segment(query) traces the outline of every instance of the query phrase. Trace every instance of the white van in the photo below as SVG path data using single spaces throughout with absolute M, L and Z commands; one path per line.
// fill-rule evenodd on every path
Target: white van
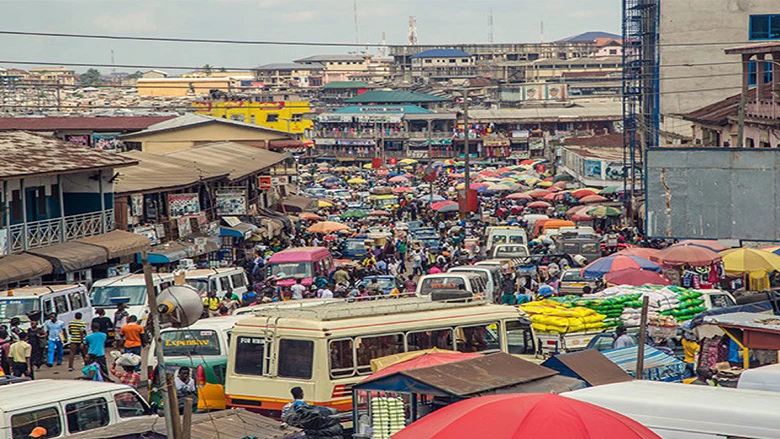
M 239 267 L 232 267 L 230 268 L 214 268 L 189 270 L 185 272 L 185 277 L 186 283 L 196 289 L 203 297 L 210 291 L 215 291 L 218 297 L 222 297 L 230 290 L 240 298 L 247 290 L 248 282 L 247 277 L 243 269 Z
M 42 321 L 46 319 L 50 313 L 55 312 L 59 319 L 66 323 L 74 319 L 76 313 L 81 312 L 84 322 L 91 322 L 93 315 L 93 309 L 88 296 L 86 287 L 82 285 L 48 285 L 44 286 L 27 286 L 0 292 L 0 323 L 7 324 L 14 317 L 19 317 L 23 324 L 23 329 L 29 321 L 26 313 L 36 311 L 42 311 Z
M 143 327 L 149 314 L 145 280 L 143 273 L 102 279 L 94 282 L 89 295 L 93 307 L 105 309 L 107 317 L 113 319 L 118 303 L 124 302 L 128 304 L 127 312 L 131 315 L 135 315 Z M 173 275 L 168 273 L 156 273 L 152 275 L 156 295 L 173 284 Z
M 465 265 L 451 268 L 446 272 L 451 273 L 477 273 L 484 280 L 488 298 L 489 297 L 498 300 L 502 294 L 502 277 L 500 268 L 493 266 L 487 266 Z
M 493 303 L 494 298 L 488 294 L 485 282 L 479 273 L 441 273 L 422 276 L 417 283 L 416 295 L 420 297 L 429 296 L 433 292 L 439 290 L 448 290 L 446 291 L 459 290 L 470 292 L 474 297 L 480 297 L 484 299 L 489 303 Z
M 56 380 L 45 379 L 0 386 L 0 438 L 26 439 L 35 427 L 44 427 L 47 431 L 46 438 L 61 438 L 134 419 L 141 418 L 152 419 L 158 417 L 136 390 L 129 386 L 111 383 L 75 380 Z
M 528 239 L 526 230 L 518 226 L 491 226 L 486 229 L 487 234 L 486 239 L 485 251 L 489 254 L 491 249 L 500 244 L 528 244 Z
M 780 417 L 776 409 L 780 404 L 780 394 L 772 392 L 648 381 L 633 381 L 597 386 L 560 394 L 563 396 L 597 405 L 624 415 L 646 426 L 664 439 L 724 439 L 729 438 L 752 439 L 780 439 Z
M 780 392 L 780 364 L 772 364 L 742 371 L 736 388 L 740 389 L 769 391 L 776 392 Z

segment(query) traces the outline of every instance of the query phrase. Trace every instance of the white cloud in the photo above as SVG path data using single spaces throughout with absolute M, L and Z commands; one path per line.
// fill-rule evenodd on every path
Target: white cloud
M 144 10 L 136 12 L 124 12 L 120 14 L 111 13 L 107 13 L 96 16 L 92 21 L 95 29 L 102 31 L 116 34 L 121 33 L 130 33 L 135 34 L 152 33 L 160 31 L 161 27 L 156 22 L 156 15 L 148 11 Z
M 313 21 L 317 14 L 312 10 L 299 10 L 299 11 L 283 14 L 281 18 L 281 22 L 295 24 L 309 23 Z

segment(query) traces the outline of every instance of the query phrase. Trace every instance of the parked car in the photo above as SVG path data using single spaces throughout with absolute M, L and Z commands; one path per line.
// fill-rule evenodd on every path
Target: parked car
M 596 285 L 596 281 L 593 279 L 584 278 L 581 274 L 580 269 L 568 269 L 561 272 L 559 279 L 560 279 L 559 294 L 574 294 L 576 295 L 583 294 L 583 289 L 585 286 L 589 286 L 593 289 Z

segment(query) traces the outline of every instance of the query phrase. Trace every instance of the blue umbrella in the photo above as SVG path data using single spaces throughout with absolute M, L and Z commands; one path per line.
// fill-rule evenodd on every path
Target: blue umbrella
M 597 279 L 602 277 L 606 274 L 615 271 L 631 268 L 661 272 L 661 268 L 656 264 L 646 259 L 640 257 L 627 255 L 614 255 L 598 259 L 582 269 L 582 277 Z
M 386 176 L 389 178 L 395 177 L 398 176 L 403 175 L 403 174 L 395 172 L 391 172 Z
M 438 210 L 439 213 L 443 213 L 456 212 L 460 209 L 458 204 L 453 204 L 451 205 L 443 206 L 442 208 Z
M 337 183 L 341 181 L 339 178 L 335 177 L 329 177 L 324 180 L 322 180 L 326 183 Z

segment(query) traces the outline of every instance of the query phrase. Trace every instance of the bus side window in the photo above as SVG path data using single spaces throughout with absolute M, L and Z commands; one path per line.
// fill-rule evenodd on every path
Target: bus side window
M 85 305 L 82 301 L 82 295 L 78 292 L 74 292 L 69 294 L 70 301 L 71 305 L 74 310 L 80 309 L 85 307 Z
M 498 335 L 498 331 L 493 332 L 488 329 L 488 326 L 495 325 L 496 329 L 500 328 L 497 323 L 488 323 L 471 326 L 461 326 L 455 328 L 456 340 L 456 350 L 460 352 L 481 352 L 491 350 L 500 350 L 500 344 Z
M 330 367 L 330 375 L 335 378 L 348 377 L 354 375 L 355 371 L 354 356 L 354 347 L 352 339 L 344 339 L 340 340 L 331 340 L 329 343 Z
M 50 314 L 55 312 L 53 302 L 53 300 L 49 299 L 48 299 L 44 301 L 43 307 L 45 315 L 44 318 L 47 318 Z
M 416 332 L 409 332 L 406 334 L 407 344 L 407 351 L 425 350 L 427 349 L 436 348 L 449 350 L 453 350 L 453 341 L 452 330 L 450 327 L 445 329 L 440 329 Z
M 287 378 L 311 379 L 313 374 L 314 342 L 310 340 L 281 339 L 279 342 L 278 365 L 278 376 Z
M 231 290 L 229 278 L 228 276 L 224 276 L 219 278 L 221 290 L 224 294 L 225 293 L 230 290 Z
M 513 354 L 532 354 L 535 352 L 534 339 L 531 329 L 530 324 L 522 322 L 518 320 L 505 320 L 507 339 L 508 353 Z
M 69 311 L 68 302 L 66 295 L 60 295 L 54 297 L 54 302 L 57 314 L 64 314 Z
M 404 342 L 404 334 L 392 334 L 367 337 L 359 337 L 355 339 L 357 359 L 358 374 L 371 374 L 370 361 L 373 359 L 396 354 L 401 353 L 405 351 Z

